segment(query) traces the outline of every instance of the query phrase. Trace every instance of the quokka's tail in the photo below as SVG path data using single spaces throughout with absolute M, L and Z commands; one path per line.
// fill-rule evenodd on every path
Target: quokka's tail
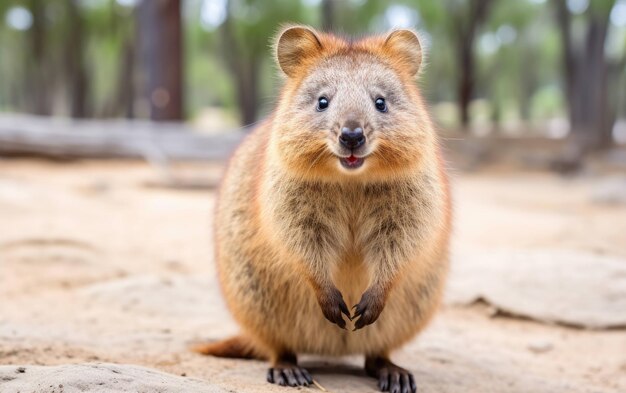
M 218 357 L 229 358 L 252 359 L 265 360 L 266 356 L 256 349 L 252 343 L 251 340 L 244 336 L 240 335 L 219 341 L 195 345 L 191 349 L 195 352 L 205 355 Z

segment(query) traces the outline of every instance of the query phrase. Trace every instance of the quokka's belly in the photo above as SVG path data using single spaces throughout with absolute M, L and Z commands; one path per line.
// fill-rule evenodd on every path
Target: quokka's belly
M 437 307 L 441 296 L 442 283 L 429 281 L 425 282 L 418 277 L 408 277 L 398 282 L 390 294 L 383 311 L 377 321 L 357 331 L 352 331 L 352 323 L 348 321 L 347 330 L 343 330 L 327 321 L 320 312 L 317 303 L 310 306 L 318 309 L 315 318 L 309 322 L 319 334 L 314 335 L 320 338 L 317 345 L 311 346 L 307 343 L 297 342 L 300 347 L 295 352 L 309 352 L 337 356 L 355 354 L 377 354 L 386 353 L 399 347 L 414 337 L 427 324 Z M 344 288 L 346 303 L 350 307 L 357 303 L 363 291 L 354 292 Z
M 232 291 L 240 298 L 228 302 L 245 308 L 238 319 L 245 329 L 272 348 L 280 348 L 298 353 L 305 353 L 336 356 L 355 354 L 370 354 L 385 353 L 400 346 L 409 340 L 424 327 L 437 307 L 441 291 L 441 284 L 432 280 L 424 281 L 421 274 L 405 278 L 398 282 L 390 294 L 384 310 L 376 322 L 357 331 L 352 331 L 352 323 L 348 321 L 347 330 L 342 329 L 325 319 L 318 304 L 313 291 L 296 271 L 292 270 L 264 268 L 263 272 L 268 274 L 267 280 L 258 281 L 259 274 L 254 275 L 255 279 L 246 283 Z M 342 292 L 347 305 L 351 307 L 358 302 L 362 293 L 367 287 L 367 279 L 359 273 L 351 272 L 353 274 L 335 277 L 336 284 Z M 254 292 L 263 296 L 251 296 Z

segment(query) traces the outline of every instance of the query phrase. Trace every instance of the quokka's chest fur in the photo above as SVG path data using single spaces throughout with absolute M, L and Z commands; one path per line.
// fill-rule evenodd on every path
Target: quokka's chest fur
M 335 183 L 313 182 L 291 179 L 272 174 L 261 199 L 266 205 L 266 219 L 282 242 L 293 243 L 301 239 L 302 244 L 293 244 L 304 253 L 311 240 L 320 247 L 335 251 L 335 256 L 347 251 L 353 250 L 359 252 L 370 247 L 383 247 L 394 248 L 400 239 L 407 239 L 413 244 L 426 239 L 439 219 L 442 211 L 443 191 L 436 176 L 427 172 L 423 172 L 409 178 L 387 182 L 365 183 Z

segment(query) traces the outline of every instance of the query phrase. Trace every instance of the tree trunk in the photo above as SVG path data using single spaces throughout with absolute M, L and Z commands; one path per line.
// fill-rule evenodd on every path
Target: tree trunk
M 565 88 L 567 95 L 571 133 L 572 139 L 579 145 L 578 149 L 582 156 L 588 151 L 604 147 L 612 143 L 612 130 L 615 118 L 613 107 L 617 104 L 609 97 L 610 85 L 614 81 L 613 73 L 609 73 L 609 68 L 605 54 L 605 44 L 609 27 L 610 5 L 601 10 L 590 7 L 586 14 L 587 24 L 584 40 L 584 44 L 580 47 L 575 47 L 571 29 L 571 16 L 568 11 L 565 0 L 557 0 L 557 14 L 563 42 L 563 64 L 565 71 Z
M 26 62 L 26 68 L 30 71 L 28 76 L 26 97 L 30 104 L 30 111 L 35 114 L 40 115 L 50 115 L 52 111 L 51 102 L 51 92 L 49 80 L 47 76 L 47 57 L 45 52 L 46 46 L 46 38 L 45 3 L 38 0 L 30 0 L 29 6 L 33 19 L 32 27 L 29 32 L 31 43 L 31 52 L 32 58 L 28 58 Z
M 259 59 L 254 59 L 244 64 L 244 70 L 238 82 L 238 86 L 242 116 L 243 125 L 251 125 L 257 120 L 258 106 L 258 64 Z
M 605 75 L 605 81 L 604 85 L 606 90 L 605 95 L 606 99 L 602 116 L 604 120 L 597 139 L 597 145 L 598 149 L 607 149 L 613 147 L 615 144 L 613 133 L 613 129 L 618 117 L 618 104 L 621 100 L 620 93 L 624 91 L 621 82 L 621 74 L 624 70 L 626 66 L 626 54 L 624 54 L 621 60 L 607 64 L 607 71 Z
M 538 76 L 536 67 L 532 67 L 522 66 L 521 73 L 521 78 L 520 104 L 520 117 L 524 122 L 529 123 L 531 116 L 531 103 L 532 97 L 538 86 Z M 529 46 L 524 46 L 523 51 L 524 58 L 530 59 L 534 57 L 537 53 Z
M 124 40 L 120 53 L 120 63 L 118 68 L 116 88 L 114 92 L 107 100 L 103 108 L 102 112 L 98 114 L 101 117 L 124 117 L 132 120 L 135 116 L 134 108 L 135 92 L 135 42 L 133 37 L 129 37 Z
M 118 87 L 118 92 L 119 100 L 122 104 L 122 109 L 124 116 L 129 119 L 133 119 L 135 116 L 134 110 L 135 90 L 135 54 L 135 50 L 134 39 L 133 38 L 127 40 L 123 48 L 123 60 L 120 72 L 119 79 L 120 83 Z
M 84 34 L 83 22 L 80 13 L 79 5 L 77 0 L 67 0 L 68 19 L 69 23 L 67 42 L 66 65 L 67 79 L 69 83 L 70 109 L 71 116 L 75 118 L 84 118 L 88 117 L 88 106 L 87 102 L 88 96 L 88 82 L 87 71 L 85 65 L 84 42 L 83 38 Z
M 331 32 L 335 27 L 335 22 L 336 4 L 335 0 L 323 0 L 321 5 L 322 15 L 322 28 L 324 31 Z
M 147 71 L 145 93 L 150 103 L 150 118 L 155 121 L 178 121 L 183 119 L 183 90 L 181 4 L 181 0 L 152 0 L 139 2 L 138 14 L 142 65 Z
M 460 122 L 463 129 L 467 130 L 470 124 L 470 119 L 469 106 L 474 95 L 475 79 L 475 70 L 474 47 L 475 39 L 478 29 L 487 17 L 491 0 L 474 0 L 469 2 L 469 16 L 462 14 L 458 14 L 455 22 L 457 35 L 458 64 L 459 70 L 457 94 L 458 104 L 459 108 Z
M 232 21 L 231 3 L 229 2 L 227 17 L 221 27 L 221 50 L 227 65 L 231 72 L 236 88 L 236 98 L 240 114 L 240 122 L 245 126 L 253 124 L 257 120 L 258 108 L 259 104 L 258 97 L 258 81 L 259 65 L 260 59 L 256 58 L 253 54 L 245 52 L 235 37 L 234 28 Z
M 463 129 L 467 130 L 469 126 L 470 122 L 469 106 L 473 95 L 474 85 L 474 69 L 473 46 L 473 39 L 469 38 L 460 38 L 461 41 L 459 59 L 459 67 L 460 72 L 458 90 L 458 102 L 460 119 L 460 123 Z

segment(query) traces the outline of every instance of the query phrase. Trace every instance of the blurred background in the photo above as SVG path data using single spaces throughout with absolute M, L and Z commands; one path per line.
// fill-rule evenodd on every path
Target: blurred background
M 185 122 L 205 131 L 224 131 L 252 124 L 270 112 L 280 85 L 270 49 L 271 40 L 282 22 L 304 23 L 325 30 L 356 36 L 404 27 L 416 28 L 422 33 L 428 61 L 420 83 L 441 128 L 466 136 L 527 137 L 570 140 L 562 163 L 567 169 L 588 154 L 626 143 L 626 0 L 531 0 L 509 1 L 492 0 L 396 1 L 366 0 L 188 0 L 3 0 L 0 5 L 0 112 L 86 119 L 106 119 L 117 118 Z

